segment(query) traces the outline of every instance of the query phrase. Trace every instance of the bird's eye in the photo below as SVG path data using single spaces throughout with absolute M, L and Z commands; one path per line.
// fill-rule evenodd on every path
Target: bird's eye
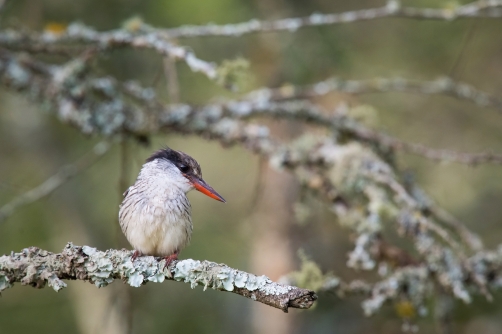
M 190 168 L 188 166 L 184 165 L 181 165 L 178 167 L 179 169 L 182 173 L 186 173 L 188 172 Z

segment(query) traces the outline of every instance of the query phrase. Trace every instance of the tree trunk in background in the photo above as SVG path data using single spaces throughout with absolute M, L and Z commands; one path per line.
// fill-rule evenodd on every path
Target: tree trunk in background
M 297 193 L 297 183 L 291 174 L 278 172 L 272 169 L 267 165 L 261 165 L 260 184 L 258 196 L 252 217 L 252 222 L 255 233 L 252 246 L 251 267 L 254 272 L 268 276 L 273 280 L 277 280 L 282 276 L 294 270 L 294 251 L 291 247 L 290 228 L 294 218 L 292 211 L 292 204 L 296 201 Z M 293 318 L 290 314 L 286 314 L 275 310 L 271 310 L 264 305 L 252 305 L 252 313 L 251 318 L 253 331 L 257 334 L 289 334 L 293 332 L 294 325 Z M 254 64 L 265 64 L 270 63 L 262 60 L 268 58 L 281 60 L 281 42 L 276 35 L 269 35 L 263 34 L 259 37 L 263 45 L 259 54 L 250 54 Z M 283 0 L 278 1 L 256 0 L 257 9 L 262 13 L 261 17 L 268 19 L 273 19 L 270 14 L 283 15 L 287 7 Z M 277 124 L 269 124 L 271 132 L 275 137 L 290 137 L 300 132 L 299 126 L 291 126 L 287 123 Z M 279 70 L 280 66 L 274 66 L 265 70 L 272 74 L 268 77 L 273 83 L 280 75 Z
M 252 219 L 254 234 L 251 257 L 251 270 L 258 274 L 263 274 L 275 280 L 294 270 L 294 260 L 290 242 L 290 227 L 294 218 L 291 208 L 296 198 L 297 190 L 297 184 L 291 174 L 275 172 L 268 165 L 261 168 L 262 172 L 260 181 L 261 185 Z M 284 334 L 293 332 L 293 323 L 291 315 L 283 313 L 278 310 L 272 310 L 264 304 L 252 303 L 252 326 L 254 333 L 267 334 Z
M 294 251 L 291 247 L 290 228 L 293 220 L 292 205 L 296 200 L 297 184 L 292 175 L 285 173 L 280 173 L 271 169 L 268 165 L 262 165 L 260 179 L 261 186 L 252 218 L 252 222 L 255 233 L 252 247 L 251 262 L 251 269 L 258 274 L 263 274 L 275 280 L 294 270 Z M 252 305 L 252 327 L 255 334 L 289 334 L 293 332 L 294 324 L 291 315 L 272 310 L 263 305 Z M 276 35 L 261 34 L 260 39 L 263 44 L 259 54 L 251 54 L 255 64 L 265 64 L 270 63 L 262 60 L 268 58 L 281 60 L 281 44 Z M 261 17 L 271 19 L 270 13 L 282 15 L 287 7 L 283 0 L 279 1 L 256 0 L 257 9 L 262 13 Z M 270 129 L 274 137 L 291 137 L 299 127 L 295 125 L 294 130 L 289 124 L 271 125 Z M 275 81 L 279 75 L 278 70 L 281 66 L 274 66 L 265 70 L 270 73 L 274 71 L 276 75 L 270 75 L 270 80 Z
M 83 334 L 95 334 L 99 333 L 116 334 L 124 334 L 129 332 L 129 321 L 125 318 L 126 310 L 129 305 L 123 305 L 123 298 L 121 298 L 123 287 L 120 283 L 116 283 L 105 289 L 98 289 L 93 284 L 78 282 L 69 282 L 68 292 L 72 295 L 69 299 L 73 305 L 75 320 L 78 325 L 78 329 L 76 332 Z M 57 249 L 61 250 L 69 240 L 77 240 L 91 239 L 86 232 L 85 223 L 81 221 L 79 215 L 63 208 L 67 206 L 62 205 L 59 214 L 65 216 L 60 221 L 68 223 L 57 226 L 57 231 L 54 232 L 52 242 L 54 245 L 53 249 Z

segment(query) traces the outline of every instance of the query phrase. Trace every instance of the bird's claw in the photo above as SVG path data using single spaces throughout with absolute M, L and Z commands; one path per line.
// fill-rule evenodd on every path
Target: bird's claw
M 174 254 L 164 257 L 165 262 L 164 269 L 167 269 L 171 263 L 173 263 L 178 257 L 178 253 L 174 253 Z
M 135 250 L 131 258 L 131 261 L 134 262 L 138 257 L 142 256 L 142 253 L 137 250 Z

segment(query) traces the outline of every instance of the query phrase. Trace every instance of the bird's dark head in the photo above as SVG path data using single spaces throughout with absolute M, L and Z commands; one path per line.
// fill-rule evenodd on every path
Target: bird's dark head
M 186 178 L 195 189 L 212 198 L 222 202 L 226 201 L 210 186 L 202 179 L 202 174 L 200 166 L 197 161 L 187 154 L 183 152 L 170 149 L 166 147 L 153 153 L 146 161 L 146 163 L 157 160 L 164 160 L 169 162 L 177 168 L 183 177 Z

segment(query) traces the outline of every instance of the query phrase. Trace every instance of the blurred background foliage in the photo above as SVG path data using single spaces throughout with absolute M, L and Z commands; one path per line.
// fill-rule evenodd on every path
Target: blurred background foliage
M 157 136 L 147 148 L 133 142 L 118 146 L 89 169 L 65 184 L 48 198 L 21 209 L 0 225 L 0 255 L 34 245 L 58 253 L 68 241 L 100 248 L 129 247 L 118 228 L 117 213 L 121 197 L 120 178 L 131 184 L 142 163 L 151 151 L 165 145 L 187 152 L 196 158 L 203 168 L 204 178 L 229 201 L 224 205 L 195 193 L 189 195 L 193 207 L 194 233 L 191 246 L 182 252 L 181 258 L 207 259 L 276 279 L 287 273 L 260 272 L 252 263 L 254 246 L 264 234 L 256 230 L 253 218 L 260 195 L 260 160 L 239 148 L 225 148 L 197 137 Z M 469 83 L 495 96 L 502 90 L 502 21 L 485 19 L 440 22 L 394 18 L 302 29 L 294 33 L 285 32 L 246 35 L 239 38 L 217 37 L 193 38 L 181 42 L 192 48 L 200 58 L 220 63 L 240 56 L 250 61 L 250 74 L 245 89 L 269 86 L 309 84 L 334 76 L 350 79 L 402 76 L 406 78 L 430 80 L 444 75 Z M 50 289 L 37 290 L 19 287 L 5 292 L 0 299 L 0 333 L 57 333 L 70 332 L 93 333 L 120 333 L 130 325 L 133 333 L 232 333 L 286 332 L 293 333 L 397 333 L 401 331 L 403 310 L 390 305 L 371 319 L 364 316 L 357 297 L 341 299 L 333 295 L 321 294 L 317 306 L 309 311 L 291 310 L 289 314 L 254 303 L 241 297 L 170 282 L 125 289 L 118 282 L 102 291 L 84 282 L 69 282 L 69 288 L 57 294 Z M 314 12 L 328 13 L 382 6 L 384 1 L 188 0 L 15 0 L 8 1 L 0 14 L 0 26 L 43 30 L 50 22 L 63 24 L 79 21 L 101 30 L 120 28 L 127 19 L 137 16 L 156 27 L 173 27 L 186 24 L 235 23 L 255 18 L 264 20 L 309 15 Z M 339 94 L 322 98 L 321 103 L 331 106 L 343 100 L 351 106 L 371 104 L 376 110 L 376 127 L 406 140 L 464 151 L 502 151 L 502 119 L 496 111 L 443 96 L 386 93 L 357 96 Z M 22 96 L 0 89 L 0 204 L 39 184 L 65 164 L 76 160 L 96 144 L 100 138 L 89 138 L 42 112 Z M 412 172 L 420 184 L 444 207 L 463 220 L 471 230 L 480 234 L 489 248 L 502 242 L 502 180 L 500 166 L 481 166 L 473 168 L 455 164 L 437 164 L 421 158 L 399 155 L 399 167 Z M 315 210 L 302 225 L 290 220 L 284 233 L 292 262 L 289 271 L 298 270 L 300 261 L 296 254 L 300 248 L 325 271 L 332 271 L 347 280 L 362 275 L 345 268 L 346 255 L 352 246 L 349 233 L 340 228 L 334 217 L 314 199 L 306 200 Z M 120 49 L 101 56 L 93 66 L 120 79 L 133 79 L 157 89 L 158 94 L 167 100 L 162 60 L 155 52 Z M 502 333 L 502 295 L 496 294 L 493 304 L 481 299 L 468 306 L 457 302 L 453 305 L 453 333 Z M 177 67 L 182 102 L 201 104 L 219 96 L 237 96 L 179 63 Z M 432 308 L 428 316 L 416 320 L 424 334 L 437 330 Z M 441 1 L 403 1 L 403 5 L 445 7 L 453 2 Z M 295 124 L 276 120 L 273 126 L 293 137 Z M 260 327 L 261 318 L 252 315 L 260 312 L 271 314 L 266 324 Z M 293 203 L 279 209 L 293 211 Z M 270 261 L 281 259 L 271 254 Z

